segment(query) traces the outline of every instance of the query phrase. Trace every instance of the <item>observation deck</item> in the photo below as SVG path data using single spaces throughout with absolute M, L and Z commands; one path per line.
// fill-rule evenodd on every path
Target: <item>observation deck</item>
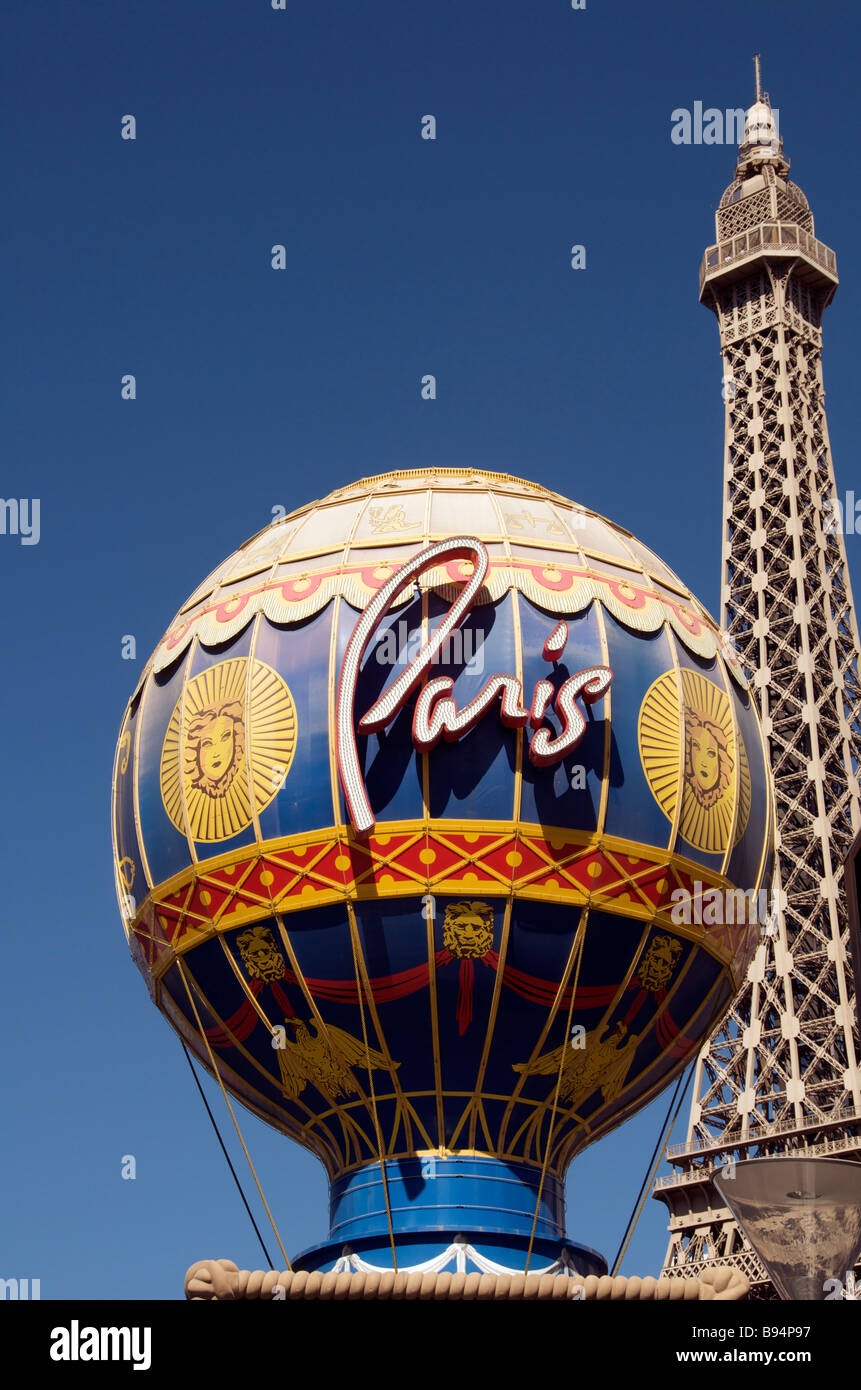
M 746 277 L 753 263 L 763 258 L 789 257 L 797 263 L 795 274 L 801 280 L 816 286 L 827 293 L 826 304 L 830 301 L 838 284 L 835 252 L 796 223 L 780 221 L 761 223 L 707 248 L 701 262 L 699 276 L 699 297 L 702 302 L 706 286 L 729 283 Z

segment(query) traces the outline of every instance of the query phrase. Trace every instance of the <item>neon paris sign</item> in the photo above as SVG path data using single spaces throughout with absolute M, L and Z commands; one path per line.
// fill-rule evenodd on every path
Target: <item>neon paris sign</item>
M 346 647 L 340 674 L 336 716 L 337 763 L 352 824 L 357 832 L 367 832 L 375 825 L 358 757 L 355 727 L 355 699 L 359 674 L 366 651 L 396 599 L 421 574 L 443 562 L 460 559 L 473 563 L 472 573 L 441 622 L 405 668 L 358 721 L 358 732 L 364 736 L 382 730 L 393 721 L 422 681 L 445 643 L 466 618 L 487 575 L 490 557 L 479 539 L 460 535 L 428 546 L 399 568 L 363 610 Z M 506 674 L 492 674 L 480 692 L 459 711 L 452 694 L 453 678 L 439 675 L 423 684 L 414 708 L 412 742 L 419 752 L 431 751 L 441 738 L 453 743 L 470 730 L 498 703 L 498 715 L 505 728 L 533 728 L 528 747 L 529 759 L 539 768 L 557 763 L 580 743 L 587 726 L 578 699 L 590 705 L 606 694 L 614 676 L 608 666 L 591 666 L 570 676 L 556 689 L 550 679 L 537 680 L 529 709 L 524 706 L 520 679 Z M 552 664 L 562 656 L 568 636 L 567 623 L 560 621 L 543 646 L 543 658 Z M 556 736 L 543 723 L 551 703 L 563 726 Z

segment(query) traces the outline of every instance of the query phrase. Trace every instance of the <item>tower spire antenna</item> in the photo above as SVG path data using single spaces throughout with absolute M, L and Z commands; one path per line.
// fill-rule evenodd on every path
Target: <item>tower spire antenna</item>
M 855 1162 L 861 1157 L 861 1047 L 853 994 L 861 988 L 861 962 L 851 960 L 847 891 L 856 871 L 844 865 L 861 826 L 861 645 L 844 542 L 844 521 L 830 450 L 821 363 L 823 314 L 838 285 L 835 252 L 816 237 L 813 215 L 802 190 L 788 179 L 774 112 L 763 89 L 756 55 L 757 100 L 748 112 L 734 180 L 716 210 L 715 245 L 707 248 L 701 267 L 701 299 L 717 316 L 724 370 L 725 431 L 723 513 L 722 623 L 750 677 L 773 775 L 776 856 L 769 914 L 759 913 L 746 982 L 698 1058 L 686 1141 L 667 1150 L 676 1171 L 654 1190 L 671 1212 L 666 1274 L 703 1277 L 704 1268 L 732 1265 L 749 1275 L 757 1297 L 769 1296 L 772 1280 L 712 1181 L 719 1162 L 764 1153 L 802 1158 L 827 1152 Z
M 772 165 L 779 175 L 785 178 L 789 170 L 789 161 L 784 158 L 782 143 L 777 126 L 776 113 L 772 110 L 769 95 L 762 87 L 761 54 L 757 53 L 753 57 L 755 76 L 755 101 L 746 114 L 743 138 L 740 143 L 736 172 L 736 177 L 742 179 L 760 171 L 765 163 Z

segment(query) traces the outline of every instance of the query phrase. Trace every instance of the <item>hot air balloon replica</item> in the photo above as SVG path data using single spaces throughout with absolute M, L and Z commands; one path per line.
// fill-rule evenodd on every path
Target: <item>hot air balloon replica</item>
M 708 906 L 769 887 L 773 798 L 754 704 L 730 643 L 668 566 L 624 529 L 534 483 L 480 470 L 399 471 L 359 481 L 272 523 L 218 567 L 183 605 L 143 673 L 122 720 L 114 773 L 113 829 L 117 888 L 130 949 L 155 1003 L 202 1066 L 251 1112 L 317 1154 L 330 1179 L 330 1230 L 317 1246 L 292 1258 L 296 1272 L 439 1269 L 452 1257 L 461 1272 L 545 1270 L 604 1276 L 606 1261 L 565 1232 L 565 1172 L 575 1155 L 659 1094 L 691 1059 L 739 989 L 762 929 L 756 922 Z

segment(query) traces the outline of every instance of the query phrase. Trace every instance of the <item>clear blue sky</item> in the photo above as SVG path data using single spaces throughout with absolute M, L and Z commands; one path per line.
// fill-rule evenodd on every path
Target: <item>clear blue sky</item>
M 749 105 L 757 49 L 797 179 L 812 202 L 818 236 L 837 249 L 842 285 L 826 317 L 825 381 L 839 488 L 860 488 L 855 430 L 861 255 L 856 136 L 859 16 L 845 3 L 592 0 L 579 12 L 566 0 L 289 0 L 281 13 L 266 0 L 140 0 L 18 4 L 5 10 L 3 185 L 4 355 L 0 406 L 3 498 L 41 499 L 39 545 L 0 535 L 4 639 L 2 820 L 5 964 L 2 980 L 4 1142 L 0 1151 L 0 1277 L 40 1278 L 44 1297 L 178 1297 L 191 1260 L 220 1255 L 259 1268 L 261 1256 L 171 1029 L 154 1010 L 126 948 L 114 894 L 109 825 L 110 772 L 119 720 L 142 665 L 183 599 L 216 564 L 273 516 L 368 473 L 434 464 L 507 470 L 545 483 L 624 524 L 662 555 L 714 612 L 718 608 L 723 407 L 716 321 L 697 304 L 697 262 L 713 235 L 713 210 L 734 169 L 732 148 L 672 144 L 670 114 L 676 107 Z M 576 1161 L 569 1182 L 569 1232 L 613 1257 L 668 1096 Z M 239 1111 L 288 1252 L 326 1234 L 326 1182 L 315 1159 Z M 657 1273 L 666 1244 L 664 1208 L 649 1199 L 623 1272 Z M 438 378 L 438 400 L 421 401 L 418 382 L 428 371 Z M 234 1155 L 242 1160 L 214 1086 L 206 1083 Z M 849 536 L 850 567 L 861 585 L 861 541 Z M 270 269 L 272 244 L 287 245 L 287 271 Z M 569 268 L 571 244 L 586 245 L 586 270 Z M 436 142 L 419 138 L 423 114 L 438 119 Z M 137 400 L 121 401 L 120 378 L 136 375 Z M 136 637 L 138 662 L 121 659 L 123 635 Z M 136 116 L 137 140 L 119 138 L 124 114 Z M 136 1181 L 121 1180 L 122 1155 L 137 1158 Z

